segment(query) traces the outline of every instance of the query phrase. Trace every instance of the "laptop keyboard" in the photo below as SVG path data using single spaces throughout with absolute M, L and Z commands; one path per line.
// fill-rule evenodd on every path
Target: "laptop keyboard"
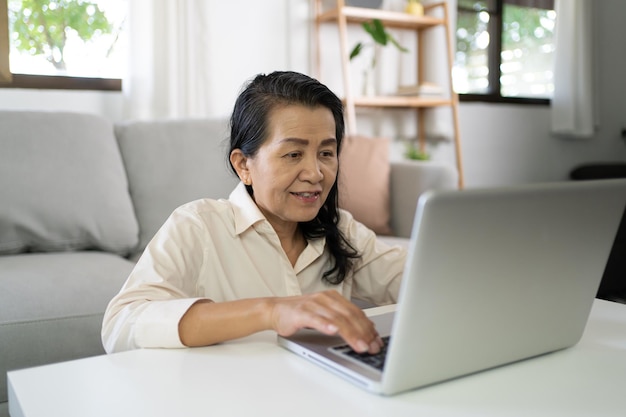
M 390 337 L 388 336 L 382 337 L 383 345 L 379 353 L 375 354 L 363 353 L 359 353 L 355 351 L 348 345 L 342 345 L 330 348 L 333 351 L 341 355 L 344 355 L 356 361 L 373 367 L 381 371 L 383 370 Z

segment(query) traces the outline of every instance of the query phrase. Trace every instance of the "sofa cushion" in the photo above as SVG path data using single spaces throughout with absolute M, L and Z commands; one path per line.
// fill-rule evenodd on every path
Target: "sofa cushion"
M 190 201 L 201 198 L 227 198 L 239 180 L 231 171 L 226 157 L 228 132 L 228 124 L 226 119 L 198 120 L 138 121 L 120 124 L 115 127 L 117 137 L 127 171 L 131 193 L 141 231 L 139 250 L 143 250 L 149 241 L 175 208 Z
M 134 266 L 131 261 L 112 254 L 94 251 L 89 252 L 40 253 L 0 256 L 0 365 L 0 398 L 0 402 L 7 400 L 6 371 L 95 355 L 104 354 L 100 334 L 103 315 L 108 302 L 117 294 Z
M 0 194 L 2 198 L 0 205 L 0 254 L 34 251 L 56 251 L 94 248 L 117 253 L 128 253 L 138 242 L 138 228 L 128 190 L 126 175 L 111 123 L 95 115 L 55 112 L 15 111 L 0 111 Z
M 339 206 L 352 214 L 356 220 L 364 224 L 379 235 L 388 235 L 392 233 L 390 226 L 390 181 L 389 140 L 384 138 L 370 138 L 358 136 L 344 138 L 340 154 L 339 183 Z

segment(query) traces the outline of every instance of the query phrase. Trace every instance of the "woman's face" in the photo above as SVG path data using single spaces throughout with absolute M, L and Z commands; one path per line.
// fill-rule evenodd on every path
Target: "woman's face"
M 244 158 L 248 177 L 242 179 L 253 186 L 255 202 L 270 222 L 275 228 L 294 223 L 309 221 L 315 218 L 326 199 L 336 179 L 338 167 L 337 142 L 335 135 L 335 121 L 330 110 L 322 106 L 313 108 L 300 105 L 277 106 L 269 114 L 268 137 L 253 158 Z

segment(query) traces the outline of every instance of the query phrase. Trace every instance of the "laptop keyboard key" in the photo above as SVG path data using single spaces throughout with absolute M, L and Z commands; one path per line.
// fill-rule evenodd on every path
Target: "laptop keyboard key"
M 382 338 L 383 342 L 383 346 L 380 352 L 376 354 L 362 353 L 356 352 L 348 345 L 343 345 L 330 348 L 335 352 L 348 357 L 359 362 L 375 368 L 382 371 L 384 367 L 386 355 L 390 337 L 388 336 Z

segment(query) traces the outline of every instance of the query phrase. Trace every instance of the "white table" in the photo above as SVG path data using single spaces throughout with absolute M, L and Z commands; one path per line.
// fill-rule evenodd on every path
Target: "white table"
M 233 342 L 206 348 L 171 350 L 139 350 L 8 372 L 9 408 L 12 417 L 62 416 L 66 417 L 113 416 L 291 416 L 340 416 L 500 416 L 626 416 L 626 306 L 596 299 L 584 336 L 580 343 L 573 348 L 392 397 L 383 397 L 368 393 L 336 376 L 277 346 L 274 333 L 266 332 Z

